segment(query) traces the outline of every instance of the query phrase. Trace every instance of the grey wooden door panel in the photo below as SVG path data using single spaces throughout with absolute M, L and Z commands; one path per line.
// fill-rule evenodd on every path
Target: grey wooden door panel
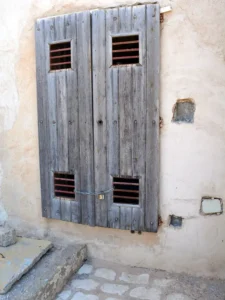
M 139 177 L 139 205 L 113 204 L 112 194 L 107 195 L 103 201 L 96 198 L 96 217 L 98 226 L 106 226 L 106 210 L 108 214 L 108 227 L 135 230 L 157 231 L 158 213 L 158 158 L 159 154 L 158 149 L 158 119 L 159 41 L 159 5 L 144 5 L 118 8 L 107 10 L 97 10 L 93 12 L 92 20 L 93 74 L 93 94 L 94 122 L 95 176 L 95 184 L 104 191 L 113 176 Z M 139 35 L 139 64 L 112 66 L 112 36 Z M 105 126 L 101 127 L 97 124 L 98 119 L 106 120 Z M 152 91 L 153 87 L 149 86 L 149 79 L 158 91 Z
M 41 187 L 42 199 L 42 213 L 44 217 L 53 218 L 85 224 L 129 230 L 157 231 L 158 224 L 159 170 L 159 52 L 160 47 L 159 42 L 159 4 L 148 4 L 104 10 L 88 11 L 38 20 L 36 26 L 37 80 Z M 139 35 L 139 63 L 114 66 L 112 58 L 112 37 Z M 113 176 L 139 178 L 139 205 L 131 204 L 113 203 Z M 71 45 L 71 68 L 54 71 L 50 71 L 50 44 L 68 41 Z M 54 172 L 74 173 L 76 194 L 75 201 L 54 196 Z M 104 195 L 103 200 L 99 193 Z
M 91 51 L 90 12 L 74 14 L 44 19 L 37 21 L 36 32 L 37 74 L 38 113 L 39 125 L 40 163 L 41 176 L 43 216 L 67 221 L 80 222 L 94 226 L 95 220 L 93 196 L 87 196 L 77 193 L 75 201 L 54 196 L 54 172 L 75 173 L 75 188 L 79 191 L 94 192 L 93 161 L 92 98 Z M 55 43 L 63 42 L 70 41 L 72 52 L 72 68 L 54 71 L 50 71 L 49 45 Z

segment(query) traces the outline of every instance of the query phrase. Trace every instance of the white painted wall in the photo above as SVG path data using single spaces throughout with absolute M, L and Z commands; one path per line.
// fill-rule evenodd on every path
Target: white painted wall
M 96 1 L 86 0 L 6 0 L 0 0 L 0 158 L 0 203 L 8 213 L 10 222 L 14 224 L 19 231 L 25 234 L 44 236 L 57 236 L 88 243 L 90 255 L 121 263 L 139 266 L 151 267 L 206 276 L 225 277 L 225 215 L 204 216 L 199 213 L 202 196 L 210 196 L 225 199 L 225 41 L 225 0 L 168 0 L 160 1 L 161 5 L 172 5 L 173 11 L 165 16 L 165 20 L 161 27 L 161 115 L 164 120 L 164 126 L 161 130 L 161 172 L 160 195 L 160 213 L 164 222 L 157 234 L 146 233 L 132 235 L 126 231 L 96 228 L 59 221 L 47 220 L 41 217 L 39 170 L 35 66 L 34 23 L 37 18 L 101 7 L 110 7 L 125 4 L 132 4 L 136 2 L 131 0 L 100 0 Z M 196 104 L 195 124 L 175 124 L 171 122 L 173 106 L 178 98 L 193 98 Z M 183 229 L 175 229 L 167 225 L 170 213 L 184 217 Z

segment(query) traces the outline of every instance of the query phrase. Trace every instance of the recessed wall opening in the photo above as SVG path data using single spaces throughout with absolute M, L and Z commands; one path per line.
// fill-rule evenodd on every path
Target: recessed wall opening
M 131 35 L 127 36 L 120 36 L 112 37 L 112 64 L 115 65 L 136 64 L 140 63 L 139 62 L 139 35 Z
M 75 183 L 74 174 L 56 173 L 54 173 L 54 188 L 55 196 L 57 197 L 70 198 L 75 199 Z
M 137 178 L 114 177 L 113 177 L 113 189 L 114 187 L 113 194 L 113 202 L 117 204 L 125 204 L 138 205 L 139 203 L 139 179 Z
M 188 98 L 184 99 L 179 99 L 174 106 L 173 111 L 173 117 L 172 121 L 176 123 L 192 123 L 194 122 L 195 104 L 193 100 L 194 99 Z
M 53 44 L 50 45 L 50 71 L 65 69 L 71 68 L 71 43 L 69 40 L 68 42 L 64 42 Z

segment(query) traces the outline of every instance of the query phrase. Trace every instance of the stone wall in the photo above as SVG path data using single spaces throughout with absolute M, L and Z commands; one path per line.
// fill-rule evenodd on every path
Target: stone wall
M 225 0 L 172 0 L 159 1 L 161 5 L 172 5 L 173 11 L 165 15 L 161 28 L 161 81 L 160 114 L 163 119 L 163 125 L 161 129 L 160 212 L 162 222 L 158 234 L 144 233 L 140 235 L 124 231 L 91 227 L 58 221 L 42 219 L 41 213 L 37 120 L 37 109 L 35 63 L 34 25 L 37 18 L 57 15 L 101 7 L 111 7 L 124 4 L 133 4 L 137 1 L 127 0 L 100 0 L 96 1 L 84 0 L 23 0 L 19 1 L 9 0 L 1 3 L 0 18 L 0 188 L 0 202 L 7 212 L 10 221 L 22 234 L 31 235 L 61 237 L 89 244 L 89 255 L 120 263 L 164 269 L 180 272 L 184 271 L 192 274 L 225 278 L 225 214 L 204 215 L 200 211 L 202 197 L 219 197 L 224 203 L 225 195 L 225 100 L 225 62 Z M 193 99 L 195 106 L 194 123 L 172 122 L 175 103 L 181 99 Z M 171 215 L 182 217 L 182 227 L 169 226 Z

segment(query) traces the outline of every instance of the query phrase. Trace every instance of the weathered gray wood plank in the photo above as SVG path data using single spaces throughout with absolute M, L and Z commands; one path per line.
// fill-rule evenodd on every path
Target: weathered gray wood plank
M 67 103 L 67 88 L 66 81 L 67 71 L 68 70 L 64 69 L 59 71 L 55 71 L 56 81 L 56 96 L 57 118 L 56 122 L 57 126 L 57 131 L 58 153 L 58 158 L 59 170 L 63 172 L 69 172 L 68 165 L 68 126 Z M 62 41 L 66 39 L 65 30 L 65 15 L 61 16 L 55 17 L 55 37 L 56 41 Z
M 49 186 L 50 179 L 49 160 L 49 141 L 48 118 L 47 90 L 46 69 L 46 63 L 45 40 L 45 27 L 44 20 L 38 20 L 36 23 L 35 34 L 36 32 L 36 64 L 37 86 L 37 96 L 38 118 L 39 144 L 39 152 L 40 172 L 41 190 L 42 212 L 42 216 L 49 218 L 51 215 L 51 202 Z
M 61 199 L 61 220 L 70 222 L 71 220 L 71 203 L 74 202 L 68 199 Z
M 57 145 L 57 162 L 58 166 L 57 167 L 58 171 L 63 172 L 68 172 L 68 133 L 67 100 L 66 75 L 66 70 L 59 70 L 55 71 L 51 71 L 55 73 L 55 102 L 53 99 L 53 94 L 50 101 L 53 102 L 51 106 L 54 106 L 56 110 L 56 120 L 57 139 L 56 137 Z M 53 30 L 55 31 L 55 42 L 60 42 L 65 40 L 65 19 L 64 15 L 62 16 L 58 16 L 54 18 L 54 26 Z M 60 209 L 60 214 L 59 219 L 62 219 L 62 213 L 61 209 L 64 204 L 64 201 L 57 197 L 55 197 L 52 203 L 52 213 L 56 212 L 57 216 Z M 65 220 L 65 210 L 62 212 L 64 213 L 63 217 Z M 54 217 L 53 213 L 52 215 L 53 219 Z
M 158 227 L 158 214 L 159 192 L 159 88 L 160 54 L 160 19 L 159 4 L 150 5 L 150 3 L 147 7 L 147 43 L 148 47 L 147 56 L 147 74 L 148 84 L 146 85 L 147 91 L 147 117 L 146 126 L 147 130 L 146 134 L 147 138 L 146 143 L 146 215 L 145 221 L 146 229 L 153 232 L 156 232 Z
M 118 8 L 107 10 L 106 17 L 106 49 L 105 47 L 106 55 L 106 92 L 107 114 L 107 127 L 108 131 L 107 140 L 107 148 L 109 171 L 110 180 L 112 188 L 112 176 L 119 175 L 119 161 L 119 132 L 119 113 L 118 80 L 118 68 L 111 67 L 112 63 L 112 35 L 118 32 Z M 108 227 L 119 228 L 119 208 L 113 206 L 113 201 L 112 197 L 113 193 L 111 192 L 108 196 Z
M 61 217 L 61 202 L 60 198 L 57 198 L 55 197 L 51 199 L 51 218 L 55 219 L 59 219 L 60 221 Z
M 132 217 L 131 215 L 132 211 L 132 207 L 124 206 L 120 206 L 120 229 L 130 230 L 131 229 Z
M 85 12 L 77 13 L 77 56 L 79 57 L 78 64 L 78 84 L 79 114 L 80 151 L 80 189 L 90 193 L 94 191 L 94 174 L 93 151 L 93 124 L 92 101 L 92 82 L 91 45 L 90 12 Z M 95 199 L 93 195 L 82 195 L 80 196 L 82 215 L 82 223 L 94 226 L 95 224 Z
M 108 132 L 107 120 L 106 86 L 105 80 L 106 72 L 106 37 L 105 10 L 96 10 L 92 12 L 92 51 L 93 73 L 93 97 L 94 119 L 94 132 L 95 176 L 95 191 L 104 191 L 110 188 L 107 145 L 107 130 Z M 104 199 L 99 199 L 97 194 L 95 198 L 96 222 L 96 226 L 100 226 L 107 227 L 108 213 L 108 203 L 109 193 L 104 194 Z
M 120 117 L 119 115 L 120 123 L 120 176 L 132 176 L 132 171 L 133 151 L 132 147 L 133 127 L 132 117 L 133 115 L 133 103 L 131 89 L 132 91 L 132 66 L 127 65 L 119 68 L 119 111 Z
M 69 169 L 70 173 L 74 173 L 75 177 L 75 188 L 80 191 L 80 165 L 79 126 L 79 104 L 78 97 L 77 68 L 79 56 L 78 58 L 77 53 L 77 14 L 65 15 L 66 35 L 66 39 L 71 39 L 71 53 L 72 69 L 67 71 L 66 83 L 67 85 L 67 101 L 68 129 L 68 159 Z M 80 194 L 75 194 L 75 201 L 71 201 L 71 222 L 81 223 Z
M 139 185 L 139 191 L 140 219 L 141 227 L 145 226 L 144 225 L 144 214 L 140 212 L 144 210 L 145 204 L 145 175 L 146 153 L 146 81 L 147 83 L 146 76 L 146 25 L 145 10 L 145 6 L 134 6 L 132 10 L 132 30 L 139 34 L 139 48 L 140 64 L 142 65 L 137 66 L 133 66 L 132 87 L 133 106 L 132 110 L 133 118 L 133 137 L 132 141 L 133 157 L 132 172 L 133 176 L 140 176 Z M 135 218 L 137 218 L 138 209 L 135 209 Z
M 125 175 L 132 176 L 133 149 L 132 148 L 133 126 L 133 122 L 132 118 L 133 116 L 132 112 L 133 108 L 132 81 L 132 73 L 133 65 L 127 65 L 125 66 L 119 66 L 119 97 L 120 131 L 120 175 L 123 176 Z M 121 35 L 126 34 L 131 34 L 132 30 L 132 7 L 120 7 L 119 10 L 119 32 Z
M 109 210 L 108 227 L 118 229 L 120 228 L 120 217 L 119 219 L 120 213 L 120 207 L 116 205 L 112 205 Z
M 81 223 L 81 219 L 80 206 L 80 202 L 77 200 L 73 201 L 71 201 L 71 221 L 75 223 Z M 76 197 L 77 199 L 77 196 Z
M 50 172 L 49 176 L 50 176 L 49 184 L 48 188 L 50 193 L 51 205 L 51 218 L 60 219 L 60 210 L 61 206 L 59 198 L 55 198 L 54 191 L 54 182 L 53 178 L 54 176 L 54 172 L 59 171 L 58 148 L 57 123 L 57 109 L 56 86 L 56 81 L 55 72 L 50 72 L 50 67 L 49 50 L 50 52 L 49 44 L 54 43 L 56 38 L 55 18 L 46 18 L 45 21 L 45 42 L 46 64 L 46 72 L 47 88 L 48 92 L 46 102 L 48 106 L 48 112 L 49 144 L 49 149 L 48 147 L 49 155 L 49 165 L 48 167 Z
M 143 230 L 143 229 L 140 224 L 141 220 L 143 214 L 142 213 L 143 209 L 140 209 L 138 206 L 137 208 L 133 207 L 132 209 L 131 218 L 131 230 L 137 231 L 142 230 Z

